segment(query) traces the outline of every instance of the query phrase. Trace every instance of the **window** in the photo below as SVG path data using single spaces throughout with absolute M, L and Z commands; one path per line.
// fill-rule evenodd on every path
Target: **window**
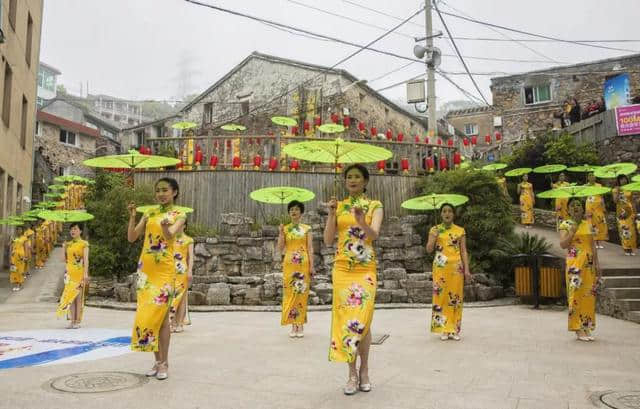
M 524 88 L 525 105 L 536 104 L 551 101 L 551 94 L 550 85 L 542 85 L 527 87 Z
M 36 136 L 40 136 L 42 135 L 41 131 L 42 133 L 41 123 L 38 121 L 36 121 L 35 128 L 35 134 Z
M 26 61 L 28 66 L 30 67 L 31 65 L 32 51 L 33 29 L 33 20 L 30 13 L 28 13 L 27 28 L 27 34 L 25 52 Z
M 476 124 L 470 123 L 464 125 L 464 133 L 467 135 L 477 135 L 478 133 L 478 125 Z
M 60 136 L 59 138 L 60 142 L 68 145 L 77 146 L 77 141 L 76 134 L 72 132 L 60 129 Z
M 38 87 L 54 92 L 55 90 L 55 76 L 50 72 L 40 68 L 38 72 Z
M 9 22 L 13 30 L 15 31 L 16 27 L 17 6 L 17 0 L 9 0 L 9 12 L 8 19 L 9 17 Z
M 23 94 L 22 102 L 21 125 L 20 143 L 23 150 L 26 149 L 27 124 L 28 112 L 29 107 L 28 106 L 28 102 L 25 96 Z
M 0 44 L 4 43 L 5 38 L 2 29 L 2 8 L 0 5 Z M 1 209 L 0 211 L 1 213 Z
M 211 103 L 205 103 L 204 106 L 204 123 L 207 124 L 212 122 L 212 114 L 213 104 Z
M 164 129 L 162 125 L 156 125 L 154 126 L 155 132 L 155 137 L 163 137 L 163 129 Z
M 4 218 L 5 214 L 4 210 L 5 194 L 6 194 L 5 189 L 5 174 L 4 170 L 0 167 L 0 218 Z
M 14 179 L 10 174 L 7 178 L 7 190 L 6 195 L 7 201 L 7 205 L 6 209 L 8 214 L 9 214 L 13 213 L 14 207 L 13 208 L 14 188 Z
M 249 114 L 250 106 L 250 105 L 249 101 L 244 101 L 242 102 L 241 103 L 241 111 L 242 115 L 246 115 Z
M 144 132 L 143 130 L 141 131 L 136 131 L 135 134 L 135 146 L 138 147 L 142 146 L 144 142 Z
M 10 124 L 11 105 L 12 83 L 12 71 L 7 61 L 5 65 L 4 87 L 3 98 L 2 118 L 7 128 Z
M 16 197 L 16 213 L 21 213 L 22 211 L 22 204 L 23 202 L 22 197 L 23 189 L 21 184 L 17 182 Z
M 37 97 L 36 101 L 38 110 L 44 106 L 45 100 L 43 98 L 39 97 Z

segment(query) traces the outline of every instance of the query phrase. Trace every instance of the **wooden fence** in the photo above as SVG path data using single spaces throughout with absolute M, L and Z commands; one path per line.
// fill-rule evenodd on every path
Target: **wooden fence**
M 617 131 L 615 115 L 615 110 L 611 109 L 603 112 L 575 123 L 565 129 L 568 133 L 574 137 L 577 142 L 582 143 L 598 143 L 610 138 L 617 136 Z
M 272 186 L 294 186 L 308 189 L 316 193 L 316 198 L 306 204 L 307 210 L 315 210 L 320 204 L 328 201 L 332 194 L 334 186 L 334 175 L 328 173 L 294 172 L 234 171 L 230 170 L 212 171 L 151 171 L 135 173 L 135 184 L 152 184 L 158 179 L 165 176 L 175 178 L 180 186 L 180 194 L 178 204 L 194 208 L 194 212 L 190 217 L 190 221 L 207 226 L 218 226 L 221 213 L 240 213 L 253 217 L 259 222 L 283 213 L 283 206 L 257 203 L 249 198 L 249 193 L 254 190 Z M 373 199 L 381 200 L 385 209 L 385 217 L 406 215 L 408 213 L 400 206 L 402 202 L 419 194 L 416 187 L 419 177 L 372 174 L 367 190 L 367 195 Z M 338 198 L 345 197 L 342 174 L 337 174 Z

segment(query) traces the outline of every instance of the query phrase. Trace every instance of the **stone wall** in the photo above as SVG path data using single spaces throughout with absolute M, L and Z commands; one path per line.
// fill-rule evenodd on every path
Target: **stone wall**
M 640 166 L 640 136 L 625 136 L 623 137 L 613 136 L 597 143 L 596 146 L 601 163 L 608 164 L 608 163 L 625 162 L 634 162 Z
M 252 230 L 253 220 L 240 214 L 224 214 L 219 237 L 196 238 L 194 271 L 192 290 L 189 294 L 189 302 L 193 305 L 280 305 L 282 296 L 282 268 L 280 258 L 276 252 L 277 226 L 264 226 L 257 230 Z M 431 303 L 432 292 L 431 266 L 427 259 L 423 240 L 417 229 L 425 222 L 425 216 L 394 217 L 385 220 L 381 234 L 375 245 L 378 262 L 378 288 L 376 303 Z M 314 235 L 315 275 L 312 280 L 309 303 L 313 305 L 330 304 L 332 299 L 331 269 L 336 249 L 325 247 L 321 240 L 325 217 L 315 212 L 307 212 L 303 221 L 312 226 Z M 121 283 L 105 280 L 92 283 L 90 295 L 97 297 L 112 297 L 121 302 L 135 302 L 135 273 Z M 465 300 L 470 301 L 480 300 L 484 301 L 503 296 L 505 291 L 495 282 L 483 274 L 477 274 L 472 282 L 465 287 Z
M 92 170 L 82 165 L 83 161 L 91 157 L 95 151 L 96 145 L 95 137 L 82 134 L 76 132 L 77 146 L 73 146 L 61 143 L 59 140 L 60 134 L 60 128 L 56 125 L 41 122 L 40 131 L 40 135 L 36 135 L 35 140 L 35 150 L 39 152 L 45 160 L 53 173 L 58 174 L 61 169 L 66 168 L 70 168 L 72 174 L 81 175 L 93 175 Z
M 484 136 L 488 134 L 491 135 L 493 141 L 494 135 L 493 118 L 494 114 L 491 108 L 487 107 L 482 107 L 478 108 L 471 108 L 452 111 L 448 112 L 445 118 L 453 127 L 463 133 L 465 132 L 465 124 L 475 124 L 477 127 L 478 142 L 484 145 Z

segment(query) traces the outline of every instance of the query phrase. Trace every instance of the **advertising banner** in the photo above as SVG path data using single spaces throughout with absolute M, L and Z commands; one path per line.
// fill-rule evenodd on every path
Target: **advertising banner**
M 635 105 L 629 105 L 615 108 L 617 132 L 619 136 L 640 135 L 640 103 Z
M 604 93 L 605 105 L 607 110 L 614 109 L 617 107 L 627 105 L 630 103 L 630 78 L 628 73 L 623 73 L 609 78 L 605 81 L 603 95 Z

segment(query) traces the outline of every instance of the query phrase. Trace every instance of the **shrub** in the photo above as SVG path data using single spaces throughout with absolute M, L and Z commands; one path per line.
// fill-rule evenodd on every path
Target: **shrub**
M 455 223 L 465 228 L 467 239 L 467 246 L 473 268 L 472 273 L 486 273 L 497 278 L 502 276 L 502 267 L 491 257 L 490 252 L 495 246 L 498 238 L 506 236 L 512 233 L 514 225 L 509 201 L 503 196 L 502 192 L 493 175 L 489 172 L 457 170 L 455 171 L 439 172 L 434 175 L 423 178 L 419 185 L 424 194 L 435 193 L 450 193 L 466 195 L 470 198 L 469 202 L 457 209 L 457 215 Z M 430 211 L 432 226 L 439 217 L 439 212 Z M 425 234 L 429 226 L 425 226 L 424 232 Z
M 128 274 L 135 271 L 142 245 L 142 239 L 132 244 L 127 241 L 127 235 L 128 217 L 127 204 L 132 201 L 138 204 L 147 204 L 153 202 L 153 190 L 151 186 L 136 186 L 135 189 L 127 183 L 127 178 L 121 174 L 99 171 L 96 177 L 96 182 L 86 201 L 86 210 L 95 216 L 93 220 L 87 223 L 91 243 L 90 252 L 90 270 L 92 275 L 103 276 L 116 276 L 120 279 L 123 274 Z
M 189 222 L 186 227 L 185 232 L 188 236 L 193 237 L 217 237 L 219 233 L 217 229 L 204 225 L 196 223 Z
M 569 167 L 586 164 L 598 164 L 599 162 L 596 148 L 593 144 L 577 144 L 572 136 L 565 133 L 557 136 L 549 134 L 526 140 L 523 144 L 516 148 L 511 155 L 507 155 L 503 157 L 503 161 L 514 168 L 521 167 L 535 167 L 550 164 L 563 164 Z
M 543 237 L 531 234 L 527 232 L 523 232 L 519 234 L 513 234 L 506 237 L 499 238 L 494 249 L 489 252 L 495 263 L 505 266 L 501 271 L 505 274 L 500 278 L 504 285 L 513 283 L 513 270 L 516 265 L 517 260 L 515 256 L 520 255 L 537 256 L 548 253 L 551 248 L 551 244 Z

